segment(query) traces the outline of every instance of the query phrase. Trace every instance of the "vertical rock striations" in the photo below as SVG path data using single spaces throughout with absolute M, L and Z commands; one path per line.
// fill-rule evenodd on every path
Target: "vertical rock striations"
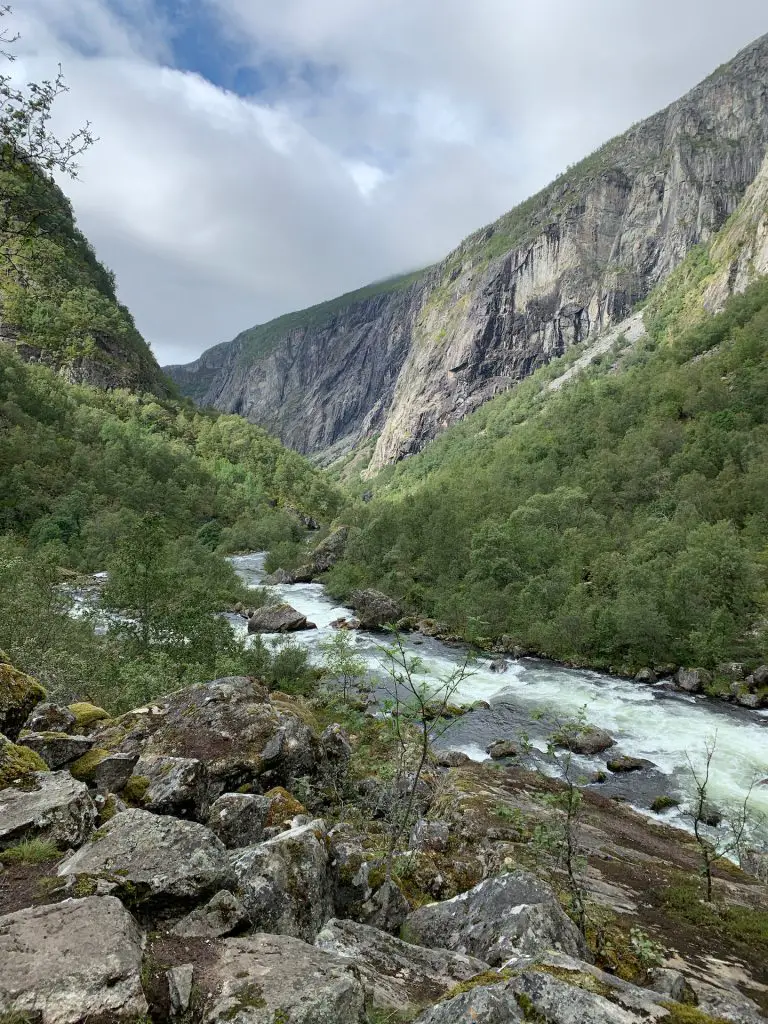
M 278 434 L 284 442 L 302 451 L 332 458 L 375 436 L 374 469 L 420 450 L 437 433 L 568 348 L 621 319 L 679 264 L 693 245 L 708 241 L 734 212 L 759 171 L 768 147 L 768 39 L 765 35 L 680 100 L 615 139 L 495 223 L 467 238 L 445 261 L 421 274 L 368 289 L 246 332 L 233 342 L 212 349 L 191 365 L 167 369 L 185 393 L 225 411 L 236 412 Z

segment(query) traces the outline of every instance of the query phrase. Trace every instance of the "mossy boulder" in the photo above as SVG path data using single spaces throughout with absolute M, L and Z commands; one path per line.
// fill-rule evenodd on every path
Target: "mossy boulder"
M 307 814 L 306 808 L 283 787 L 275 787 L 264 795 L 270 800 L 270 804 L 265 823 L 265 827 L 281 827 L 298 815 Z
M 74 777 L 89 784 L 100 792 L 121 793 L 130 780 L 138 759 L 138 754 L 116 753 L 101 747 L 94 747 L 70 766 L 70 771 Z
M 36 752 L 26 747 L 14 744 L 6 737 L 0 734 L 0 790 L 4 790 L 9 786 L 33 780 L 36 772 L 48 772 L 48 766 Z
M 102 708 L 87 702 L 80 702 L 69 705 L 68 709 L 75 717 L 75 723 L 73 729 L 77 733 L 86 735 L 97 726 L 101 727 L 101 724 L 110 719 L 109 713 Z
M 16 739 L 33 709 L 46 698 L 46 692 L 38 681 L 15 668 L 4 659 L 0 664 L 0 732 L 12 740 Z

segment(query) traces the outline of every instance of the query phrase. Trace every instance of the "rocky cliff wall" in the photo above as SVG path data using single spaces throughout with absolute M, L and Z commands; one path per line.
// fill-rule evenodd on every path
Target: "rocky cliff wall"
M 337 456 L 367 438 L 376 437 L 372 470 L 418 451 L 440 431 L 571 346 L 623 319 L 683 258 L 693 245 L 707 241 L 732 215 L 760 169 L 768 147 L 768 36 L 761 38 L 676 103 L 612 141 L 533 198 L 467 240 L 442 263 L 406 284 L 340 305 L 318 325 L 317 318 L 294 315 L 284 333 L 273 332 L 268 346 L 253 346 L 242 340 L 215 348 L 188 367 L 168 368 L 177 383 L 194 398 L 261 424 L 304 453 Z

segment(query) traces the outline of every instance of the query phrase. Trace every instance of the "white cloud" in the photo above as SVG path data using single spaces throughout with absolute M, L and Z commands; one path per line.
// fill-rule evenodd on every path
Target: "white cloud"
M 67 186 L 83 229 L 118 276 L 122 297 L 162 361 L 181 361 L 259 321 L 439 258 L 466 234 L 492 219 L 610 136 L 676 97 L 764 29 L 764 5 L 756 0 L 732 0 L 725 19 L 717 0 L 542 0 L 536 5 L 513 0 L 287 0 L 198 0 L 187 11 L 207 9 L 218 19 L 220 33 L 255 66 L 270 69 L 264 90 L 247 99 L 219 88 L 201 76 L 171 68 L 173 24 L 157 14 L 151 0 L 122 0 L 132 23 L 110 12 L 109 0 L 27 0 L 17 21 L 23 34 L 24 69 L 39 77 L 62 61 L 71 89 L 58 108 L 63 129 L 90 118 L 101 141 L 83 158 L 81 181 Z

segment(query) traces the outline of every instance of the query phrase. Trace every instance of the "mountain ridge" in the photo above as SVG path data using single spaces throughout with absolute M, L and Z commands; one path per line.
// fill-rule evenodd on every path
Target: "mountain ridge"
M 366 442 L 373 446 L 372 471 L 418 451 L 445 428 L 571 346 L 618 322 L 682 261 L 693 246 L 707 241 L 730 217 L 759 170 L 768 147 L 768 35 L 755 41 L 679 100 L 609 142 L 524 203 L 468 237 L 440 263 L 414 276 L 409 285 L 336 308 L 332 318 L 317 328 L 299 314 L 263 357 L 251 358 L 238 342 L 216 346 L 189 367 L 167 369 L 184 393 L 224 411 L 235 412 L 274 431 L 286 444 L 328 462 Z

